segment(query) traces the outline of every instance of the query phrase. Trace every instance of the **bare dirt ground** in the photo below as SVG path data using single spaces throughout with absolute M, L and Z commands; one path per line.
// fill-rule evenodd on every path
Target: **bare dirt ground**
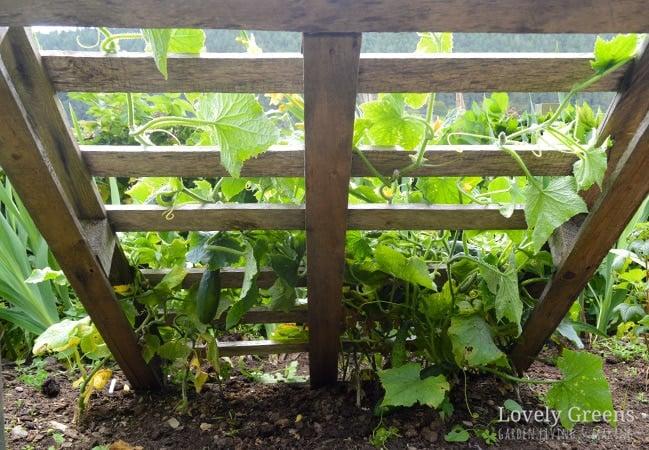
M 94 395 L 90 409 L 77 425 L 72 420 L 78 391 L 72 387 L 63 367 L 55 363 L 45 367 L 60 386 L 60 394 L 50 399 L 38 389 L 20 382 L 15 367 L 4 366 L 6 427 L 9 449 L 87 448 L 102 446 L 119 449 L 139 448 L 148 449 L 250 449 L 371 449 L 370 439 L 381 420 L 371 413 L 381 393 L 376 383 L 368 383 L 362 390 L 360 409 L 356 404 L 357 392 L 348 383 L 330 389 L 313 391 L 304 383 L 260 384 L 236 374 L 225 385 L 222 392 L 216 384 L 208 384 L 203 394 L 192 396 L 188 414 L 177 413 L 178 392 L 172 389 L 156 394 L 138 394 L 123 389 L 124 379 L 118 371 L 116 392 L 110 396 L 106 391 Z M 498 439 L 492 447 L 512 449 L 528 448 L 631 449 L 649 448 L 649 396 L 647 392 L 649 367 L 646 361 L 621 362 L 609 357 L 605 367 L 617 409 L 632 413 L 633 420 L 619 423 L 616 429 L 603 423 L 576 426 L 572 432 L 538 423 L 498 423 L 499 408 L 506 399 L 515 399 L 526 409 L 543 409 L 538 399 L 543 386 L 521 386 L 518 390 L 492 377 L 473 376 L 468 378 L 465 398 L 463 382 L 451 394 L 456 409 L 449 421 L 443 422 L 436 411 L 421 407 L 400 410 L 382 418 L 382 426 L 386 429 L 392 427 L 396 434 L 385 443 L 386 449 L 487 448 L 486 442 L 474 433 L 489 426 Z M 308 371 L 305 355 L 294 355 L 284 359 L 248 361 L 269 371 L 279 370 L 291 360 L 299 360 L 301 374 Z M 471 431 L 470 442 L 450 444 L 443 437 L 456 423 Z M 529 374 L 534 377 L 545 378 L 558 376 L 556 368 L 537 362 Z

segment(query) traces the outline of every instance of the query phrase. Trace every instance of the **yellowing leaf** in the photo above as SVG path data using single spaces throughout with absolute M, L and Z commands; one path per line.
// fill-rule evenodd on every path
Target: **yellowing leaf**
M 112 370 L 108 369 L 99 369 L 93 376 L 91 382 L 94 389 L 98 390 L 103 389 L 107 385 L 110 380 L 112 376 Z
M 113 289 L 116 294 L 124 296 L 131 292 L 132 286 L 127 284 L 128 285 L 119 285 L 113 286 Z
M 195 374 L 194 381 L 194 386 L 197 394 L 201 392 L 204 385 L 208 379 L 208 375 L 205 371 L 200 370 Z

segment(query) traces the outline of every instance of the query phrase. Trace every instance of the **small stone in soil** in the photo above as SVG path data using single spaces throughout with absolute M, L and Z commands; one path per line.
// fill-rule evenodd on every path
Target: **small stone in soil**
M 11 431 L 11 435 L 13 439 L 23 439 L 28 437 L 29 433 L 22 426 L 18 425 L 13 427 Z
M 48 377 L 44 382 L 41 388 L 42 393 L 48 397 L 53 398 L 59 395 L 60 391 L 60 386 L 58 382 L 54 378 Z
M 180 423 L 176 418 L 172 417 L 171 418 L 167 420 L 167 423 L 171 428 L 176 429 L 179 427 Z
M 23 392 L 24 390 L 24 388 L 20 386 L 16 386 L 15 389 L 15 391 L 19 392 Z
M 199 427 L 202 431 L 208 431 L 212 429 L 213 425 L 208 423 L 202 422 Z
M 55 421 L 50 421 L 49 425 L 50 425 L 51 428 L 56 430 L 59 431 L 64 432 L 68 429 L 68 425 Z

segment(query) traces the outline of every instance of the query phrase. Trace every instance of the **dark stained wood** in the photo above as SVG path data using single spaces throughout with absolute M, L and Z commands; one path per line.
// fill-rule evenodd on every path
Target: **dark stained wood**
M 438 205 L 414 204 L 358 204 L 349 206 L 348 215 L 348 226 L 350 230 L 442 230 L 447 229 L 488 230 L 527 229 L 523 208 L 516 208 L 512 216 L 508 219 L 501 215 L 498 208 L 494 206 L 437 204 Z
M 256 55 L 244 53 L 205 53 L 199 56 L 172 55 L 168 60 L 168 80 L 163 79 L 150 56 L 144 53 L 124 53 L 109 55 L 97 52 L 77 52 L 43 51 L 43 63 L 57 91 L 118 92 L 189 92 L 200 91 L 265 93 L 270 92 L 298 93 L 303 91 L 303 70 L 302 55 L 295 53 L 268 53 Z M 590 62 L 593 56 L 587 53 L 472 53 L 432 54 L 396 53 L 376 54 L 361 54 L 358 91 L 366 93 L 385 92 L 481 92 L 497 91 L 544 92 L 569 91 L 573 85 L 590 77 L 592 73 Z M 591 91 L 617 91 L 624 72 L 623 68 L 587 89 Z M 543 76 L 539 76 L 539 67 L 543 67 Z
M 309 320 L 310 346 L 309 361 L 311 386 L 317 388 L 337 382 L 342 315 L 342 291 L 345 260 L 346 213 L 351 165 L 353 129 L 358 80 L 358 70 L 361 42 L 361 35 L 305 34 L 303 37 L 305 100 L 305 177 L 306 189 L 307 287 L 309 294 Z
M 36 43 L 24 28 L 9 28 L 0 45 L 0 56 L 22 104 L 26 106 L 26 112 L 31 125 L 41 141 L 54 171 L 78 218 L 82 221 L 89 221 L 88 230 L 93 230 L 93 224 L 106 218 L 106 214 L 96 187 L 81 157 L 80 150 L 64 118 L 65 113 L 46 72 Z M 93 250 L 109 274 L 112 268 L 116 281 L 130 281 L 129 265 L 123 254 L 116 238 L 110 229 L 105 229 L 100 233 L 102 237 L 98 240 L 90 237 Z M 111 259 L 115 255 L 113 264 L 104 262 Z M 107 247 L 103 242 L 106 238 L 109 242 Z
M 191 147 L 185 146 L 153 147 L 96 145 L 98 146 L 81 146 L 82 156 L 93 176 L 147 177 L 162 176 L 203 177 L 229 176 L 220 163 L 219 149 L 212 147 Z M 519 165 L 509 156 L 493 145 L 437 145 L 428 147 L 425 155 L 426 165 L 408 174 L 410 176 L 516 176 L 523 175 Z M 245 177 L 302 177 L 304 173 L 304 151 L 302 146 L 274 146 L 264 153 L 244 163 L 241 175 Z M 539 146 L 519 145 L 512 147 L 522 158 L 531 172 L 536 175 L 571 175 L 575 156 L 560 148 L 548 148 Z M 390 149 L 365 147 L 360 150 L 377 170 L 384 175 L 392 175 L 394 171 L 408 166 L 412 161 L 411 157 L 415 152 Z M 352 154 L 352 176 L 372 176 L 371 172 L 357 155 Z M 535 153 L 543 155 L 538 158 Z
M 220 151 L 215 147 L 175 146 L 153 147 L 96 145 L 94 146 L 82 146 L 82 155 L 91 173 L 96 176 L 150 177 L 157 176 L 206 177 L 230 176 L 220 162 Z M 304 177 L 304 155 L 303 146 L 287 146 L 274 146 L 264 153 L 246 161 L 241 171 L 241 177 L 263 177 L 267 176 Z
M 99 52 L 71 52 L 49 51 L 44 53 L 44 62 L 57 91 L 118 92 L 238 92 L 260 93 L 273 92 L 293 93 L 302 92 L 302 56 L 298 53 L 272 53 L 255 55 L 247 53 L 205 53 L 200 56 L 175 55 L 168 57 L 168 77 L 166 81 L 156 67 L 151 56 L 145 53 L 123 53 L 108 56 Z
M 484 53 L 416 54 L 362 54 L 359 72 L 359 91 L 364 93 L 387 92 L 488 92 L 494 91 L 515 92 L 549 92 L 568 91 L 576 84 L 592 76 L 590 61 L 594 56 L 585 53 Z M 622 69 L 587 89 L 591 91 L 616 91 L 625 70 Z M 542 66 L 543 76 L 538 75 Z
M 649 17 L 645 0 L 591 0 L 586 2 L 577 0 L 461 0 L 449 1 L 409 0 L 215 0 L 208 2 L 201 0 L 187 0 L 164 5 L 157 0 L 115 0 L 108 2 L 97 0 L 85 0 L 82 6 L 74 0 L 25 0 L 18 2 L 11 0 L 0 0 L 0 25 L 32 25 L 133 27 L 184 27 L 318 32 L 421 31 L 546 33 L 588 33 L 649 32 Z
M 65 113 L 43 67 L 37 45 L 23 28 L 9 28 L 0 46 L 0 56 L 23 105 L 27 106 L 27 114 L 32 127 L 41 140 L 55 172 L 80 219 L 100 220 L 106 217 L 102 207 L 101 198 L 81 158 L 79 149 L 64 118 Z
M 243 282 L 244 274 L 244 270 L 239 268 L 223 268 L 220 273 L 221 288 L 240 288 Z M 278 276 L 270 269 L 262 269 L 259 274 L 257 280 L 257 285 L 261 288 L 267 289 L 272 286 Z M 161 281 L 165 275 L 170 271 L 166 269 L 141 269 L 142 273 L 147 280 L 154 285 Z M 187 274 L 183 281 L 182 286 L 185 288 L 190 288 L 199 282 L 203 273 L 203 269 L 189 269 Z M 303 278 L 298 280 L 298 287 L 306 287 L 306 279 Z
M 227 203 L 202 205 L 194 204 L 181 206 L 168 213 L 168 208 L 155 205 L 106 205 L 107 213 L 111 224 L 116 231 L 228 231 L 257 229 L 262 230 L 305 230 L 304 209 L 302 205 L 280 204 L 252 204 Z
M 52 252 L 116 360 L 133 387 L 138 389 L 160 387 L 160 382 L 155 373 L 144 361 L 135 335 L 114 294 L 110 283 L 89 242 L 85 237 L 82 226 L 74 213 L 74 209 L 52 167 L 45 144 L 34 128 L 17 91 L 4 64 L 0 63 L 0 150 L 0 164 L 47 242 Z M 0 29 L 0 46 L 4 34 Z M 28 105 L 33 108 L 40 105 Z
M 168 209 L 157 205 L 106 205 L 109 221 L 115 231 L 209 231 L 264 230 L 305 230 L 305 209 L 304 205 L 278 204 L 251 204 L 225 203 L 227 204 L 184 205 L 172 210 L 173 217 L 170 221 L 165 216 Z M 418 204 L 355 204 L 348 207 L 345 215 L 349 230 L 389 230 L 406 229 L 410 230 L 479 229 L 489 230 L 508 229 L 527 229 L 522 208 L 516 208 L 510 219 L 503 217 L 496 206 L 440 204 L 436 205 Z
M 545 341 L 557 327 L 579 294 L 585 286 L 628 222 L 649 193 L 649 184 L 646 177 L 649 172 L 649 110 L 647 110 L 636 134 L 630 142 L 611 175 L 605 190 L 598 199 L 578 232 L 571 250 L 563 260 L 545 289 L 538 304 L 525 325 L 519 341 L 511 353 L 511 358 L 516 368 L 520 371 L 526 370 L 540 351 Z
M 644 113 L 649 109 L 649 67 L 649 45 L 646 39 L 644 47 L 638 54 L 637 58 L 628 70 L 619 92 L 610 106 L 600 132 L 600 141 L 610 136 L 614 142 L 608 153 L 608 168 L 605 183 L 610 179 L 611 174 L 635 133 L 644 117 Z M 600 193 L 599 188 L 595 187 L 584 193 L 584 198 L 589 205 L 593 204 Z

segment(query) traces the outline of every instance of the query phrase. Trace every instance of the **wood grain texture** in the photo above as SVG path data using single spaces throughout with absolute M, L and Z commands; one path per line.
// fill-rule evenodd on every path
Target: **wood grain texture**
M 391 54 L 362 54 L 359 72 L 359 91 L 364 93 L 387 92 L 487 92 L 495 91 L 514 92 L 548 92 L 569 91 L 575 84 L 591 77 L 593 73 L 590 63 L 593 55 L 585 53 L 463 53 L 441 54 Z M 625 70 L 620 70 L 587 89 L 591 91 L 616 91 Z
M 307 289 L 309 293 L 309 326 L 310 340 L 309 365 L 311 386 L 317 388 L 337 382 L 342 316 L 342 294 L 347 222 L 346 212 L 348 199 L 349 178 L 351 174 L 352 146 L 361 41 L 361 34 L 304 34 L 303 39 L 304 62 L 305 142 L 306 228 L 307 256 Z
M 527 369 L 542 348 L 546 340 L 556 328 L 564 317 L 572 304 L 594 273 L 640 205 L 649 193 L 649 184 L 646 177 L 649 172 L 649 111 L 645 111 L 645 115 L 635 135 L 622 155 L 603 193 L 598 199 L 578 232 L 571 250 L 563 260 L 545 289 L 538 304 L 527 321 L 517 344 L 512 351 L 510 356 L 516 368 L 521 372 Z
M 81 146 L 82 156 L 93 176 L 144 177 L 165 176 L 200 177 L 217 177 L 229 175 L 220 163 L 220 153 L 216 147 L 191 147 L 185 146 L 161 147 L 117 146 L 102 145 L 98 146 Z M 516 176 L 523 175 L 519 165 L 509 156 L 493 145 L 428 146 L 425 156 L 426 165 L 408 174 L 412 176 Z M 244 163 L 241 175 L 245 177 L 302 177 L 304 173 L 304 151 L 302 146 L 274 146 L 264 153 Z M 533 174 L 541 176 L 568 175 L 572 173 L 572 166 L 577 158 L 563 149 L 538 146 L 521 145 L 512 147 L 517 151 Z M 415 152 L 382 148 L 362 147 L 363 153 L 379 172 L 388 176 L 409 165 Z M 355 153 L 352 157 L 352 176 L 371 176 L 370 171 Z
M 72 204 L 63 189 L 44 148 L 44 142 L 37 134 L 26 111 L 21 102 L 21 97 L 12 83 L 6 67 L 0 61 L 0 164 L 11 181 L 13 186 L 28 210 L 74 290 L 127 378 L 135 389 L 160 387 L 160 382 L 155 373 L 144 361 L 135 335 L 114 294 L 109 281 L 89 242 L 85 237 L 82 226 L 77 218 Z M 4 35 L 0 29 L 0 41 Z
M 241 288 L 244 276 L 244 270 L 239 268 L 223 268 L 220 272 L 221 288 Z M 261 269 L 257 279 L 257 285 L 261 288 L 266 289 L 272 286 L 277 278 L 275 272 L 269 269 Z M 169 273 L 169 269 L 141 269 L 142 273 L 147 280 L 154 285 L 161 281 L 164 276 Z M 189 269 L 187 274 L 182 283 L 183 288 L 190 288 L 199 282 L 203 273 L 203 269 Z M 306 279 L 299 278 L 296 287 L 306 287 Z
M 383 204 L 359 204 L 357 205 L 350 205 L 348 213 L 348 227 L 352 230 L 443 230 L 447 229 L 486 230 L 525 229 L 527 228 L 522 208 L 516 208 L 510 218 L 503 217 L 497 207 L 493 206 L 469 205 L 455 205 L 397 204 L 393 205 Z
M 0 57 L 27 113 L 31 126 L 41 142 L 54 172 L 79 219 L 93 222 L 105 220 L 106 215 L 98 191 L 81 157 L 80 150 L 65 119 L 65 113 L 45 70 L 37 45 L 27 30 L 20 28 L 9 28 L 0 45 Z M 112 258 L 113 262 L 103 265 L 108 273 L 112 272 L 120 282 L 131 282 L 129 265 L 112 230 L 106 229 L 101 233 L 104 244 L 93 240 L 95 253 L 102 262 Z
M 285 204 L 249 204 L 227 203 L 225 204 L 193 205 L 186 205 L 176 208 L 169 216 L 167 208 L 156 205 L 106 205 L 109 220 L 116 231 L 231 231 L 242 230 L 305 230 L 304 206 Z
M 85 0 L 82 6 L 75 0 L 25 0 L 18 2 L 11 0 L 0 0 L 0 25 L 32 25 L 134 27 L 183 27 L 318 32 L 421 31 L 547 33 L 573 32 L 578 33 L 649 32 L 649 14 L 644 0 L 591 0 L 587 2 L 575 0 L 457 0 L 451 1 L 427 0 L 215 0 L 208 2 L 201 0 L 187 0 L 163 6 L 158 0 L 115 0 L 108 2 L 97 0 Z
M 215 231 L 260 230 L 305 230 L 305 205 L 273 204 L 249 204 L 227 203 L 225 204 L 193 205 L 184 205 L 175 209 L 171 221 L 164 217 L 168 208 L 155 205 L 106 205 L 109 221 L 116 231 Z M 357 204 L 343 207 L 344 222 L 349 230 L 432 230 L 455 229 L 497 230 L 502 229 L 527 229 L 522 208 L 516 208 L 510 219 L 503 217 L 496 206 L 440 204 L 436 205 L 418 204 Z M 327 209 L 325 223 L 330 225 L 331 212 Z
M 606 185 L 619 160 L 633 138 L 637 129 L 644 117 L 644 113 L 649 110 L 649 68 L 649 43 L 645 40 L 644 48 L 640 50 L 636 59 L 628 69 L 619 93 L 611 104 L 601 127 L 600 140 L 606 139 L 609 135 L 613 140 L 613 144 L 608 153 L 608 167 L 604 184 Z M 584 198 L 591 207 L 601 191 L 596 186 L 584 193 Z
M 164 79 L 156 67 L 151 56 L 143 53 L 124 53 L 109 55 L 97 52 L 77 52 L 43 51 L 43 63 L 57 91 L 116 92 L 241 92 L 262 93 L 271 92 L 298 93 L 303 91 L 303 63 L 301 54 L 268 53 L 257 55 L 242 53 L 205 53 L 199 56 L 172 55 L 168 59 L 168 80 Z M 374 54 L 361 54 L 359 73 L 359 92 L 367 93 L 386 92 L 546 92 L 569 91 L 573 85 L 590 77 L 592 73 L 590 62 L 593 56 L 587 53 L 476 53 L 428 54 L 398 53 Z M 624 72 L 624 67 L 589 88 L 590 91 L 617 91 Z M 539 76 L 539 68 L 543 68 L 543 75 Z
M 64 118 L 65 113 L 44 69 L 37 45 L 24 28 L 9 28 L 0 45 L 0 57 L 26 110 L 31 125 L 42 142 L 47 155 L 58 178 L 75 211 L 80 219 L 100 220 L 105 218 L 100 196 L 81 158 L 79 149 Z
M 272 53 L 255 55 L 247 53 L 204 53 L 200 57 L 183 55 L 173 55 L 168 58 L 168 77 L 166 81 L 156 67 L 152 57 L 145 53 L 122 53 L 108 56 L 99 52 L 74 52 L 46 51 L 44 55 L 44 62 L 53 83 L 58 91 L 115 92 L 243 92 L 257 93 L 274 92 L 291 93 L 302 92 L 302 56 L 298 53 Z

